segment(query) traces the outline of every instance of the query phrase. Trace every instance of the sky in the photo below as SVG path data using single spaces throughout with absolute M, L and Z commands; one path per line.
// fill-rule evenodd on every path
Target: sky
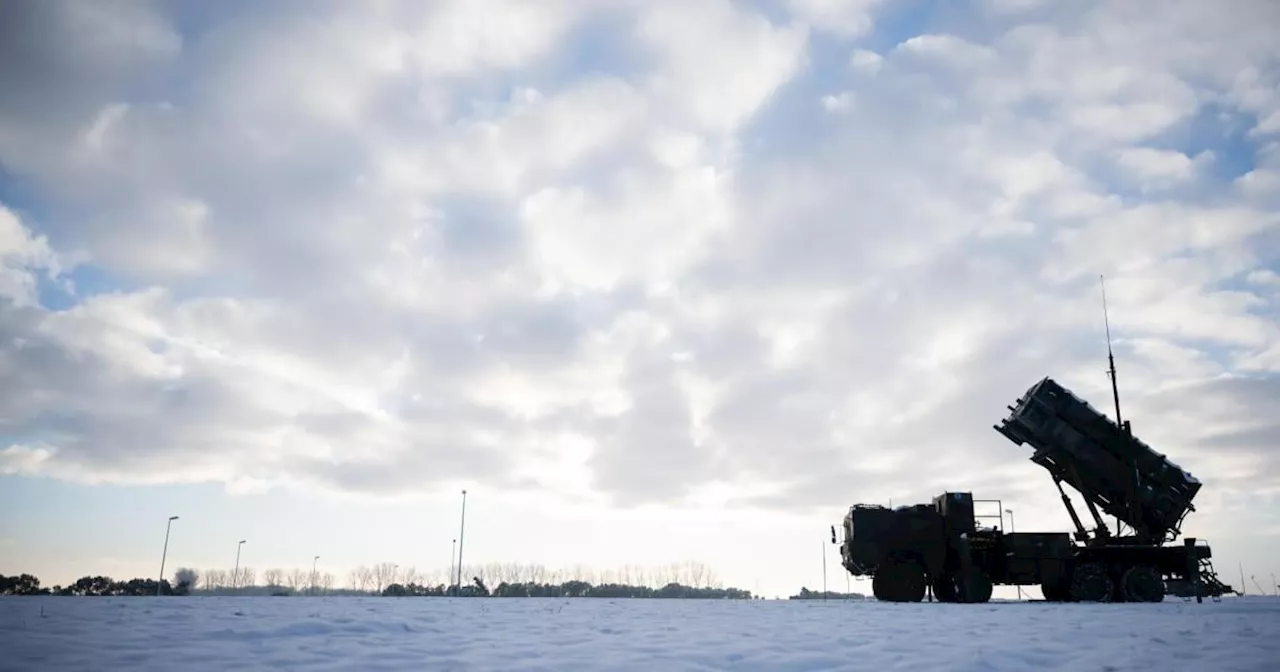
M 1280 572 L 1280 48 L 1280 6 L 1267 0 L 1093 2 L 868 0 L 433 0 L 429 2 L 38 2 L 0 3 L 0 463 L 0 573 L 35 572 L 47 586 L 90 574 L 155 577 L 173 514 L 165 568 L 231 569 L 240 539 L 243 565 L 334 571 L 383 562 L 442 572 L 449 566 L 467 489 L 464 562 L 612 568 L 698 560 L 726 584 L 777 596 L 820 587 L 845 588 L 830 530 L 853 503 L 920 503 L 949 490 L 1002 501 L 1018 531 L 1072 529 L 1049 475 L 991 427 L 1029 386 L 1049 375 L 1111 415 L 1101 280 L 1103 276 L 1124 415 L 1138 436 L 1205 483 L 1183 532 L 1207 540 L 1228 583 Z

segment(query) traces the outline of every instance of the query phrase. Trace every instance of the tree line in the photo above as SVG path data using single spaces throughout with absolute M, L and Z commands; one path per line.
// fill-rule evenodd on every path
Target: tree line
M 24 573 L 17 576 L 8 576 L 0 575 L 0 596 L 27 595 L 94 596 L 122 596 L 163 595 L 183 595 L 190 594 L 190 586 L 185 584 L 173 584 L 166 580 L 158 582 L 152 578 L 136 578 L 126 581 L 118 581 L 106 576 L 85 576 L 70 584 L 63 586 L 43 587 L 36 576 Z
M 307 569 L 267 569 L 259 575 L 253 567 L 199 570 L 184 567 L 175 570 L 172 580 L 136 579 L 121 582 L 104 576 L 86 576 L 69 585 L 42 589 L 38 577 L 28 574 L 11 577 L 0 576 L 0 595 L 185 595 L 331 595 L 547 597 L 612 597 L 722 599 L 753 599 L 752 592 L 723 586 L 715 572 L 702 563 L 692 561 L 652 567 L 630 565 L 600 572 L 581 565 L 553 570 L 537 564 L 494 563 L 462 566 L 463 583 L 457 584 L 457 568 L 420 572 L 414 567 L 387 562 L 350 569 L 345 585 L 339 585 L 335 574 Z

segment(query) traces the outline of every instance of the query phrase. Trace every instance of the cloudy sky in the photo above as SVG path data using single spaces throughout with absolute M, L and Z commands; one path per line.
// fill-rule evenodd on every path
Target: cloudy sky
M 433 0 L 426 2 L 38 2 L 0 4 L 0 527 L 0 573 L 35 572 L 49 585 L 87 574 L 155 576 L 167 517 L 176 514 L 167 567 L 230 568 L 239 539 L 252 567 L 307 567 L 317 553 L 330 571 L 385 561 L 427 569 L 448 567 L 463 487 L 468 490 L 466 561 L 609 567 L 695 559 L 712 565 L 723 582 L 775 595 L 821 584 L 824 547 L 833 587 L 845 587 L 827 531 L 853 502 L 918 502 L 952 489 L 1005 500 L 1020 530 L 1067 530 L 1071 526 L 1048 476 L 991 427 L 1032 383 L 1049 374 L 1111 414 L 1099 277 L 1105 277 L 1124 413 L 1138 435 L 1206 483 L 1185 531 L 1208 539 L 1227 579 L 1280 572 L 1280 50 L 1280 6 L 1270 0 L 1041 3 L 1036 0 Z

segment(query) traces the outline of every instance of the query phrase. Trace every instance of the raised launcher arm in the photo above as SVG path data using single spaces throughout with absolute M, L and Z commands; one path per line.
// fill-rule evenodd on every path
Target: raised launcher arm
M 1127 537 L 1113 538 L 1098 509 L 1132 527 L 1132 541 L 1157 545 L 1174 540 L 1180 535 L 1181 522 L 1194 508 L 1192 501 L 1201 487 L 1200 482 L 1131 434 L 1127 421 L 1123 428 L 1047 376 L 1030 388 L 1010 409 L 1011 415 L 993 428 L 1018 445 L 1028 444 L 1036 450 L 1030 459 L 1047 469 L 1053 477 L 1077 529 L 1077 539 L 1082 542 L 1121 543 Z M 1061 485 L 1065 481 L 1082 494 L 1097 525 L 1095 538 L 1090 539 Z

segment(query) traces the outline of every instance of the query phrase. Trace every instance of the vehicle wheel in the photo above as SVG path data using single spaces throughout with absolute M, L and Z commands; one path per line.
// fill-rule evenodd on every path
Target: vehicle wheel
M 1070 600 L 1070 590 L 1068 586 L 1064 586 L 1061 582 L 1041 583 L 1042 593 L 1045 601 L 1054 602 L 1065 602 Z
M 920 602 L 925 598 L 926 585 L 924 573 L 918 563 L 906 560 L 887 560 L 878 568 L 873 579 L 873 593 L 877 600 L 895 602 Z
M 1162 602 L 1166 593 L 1163 579 L 1158 571 L 1150 565 L 1137 565 L 1126 570 L 1121 579 L 1121 585 L 1126 601 L 1133 602 Z
M 1111 602 L 1113 598 L 1115 587 L 1114 583 L 1108 574 L 1105 566 L 1100 563 L 1086 563 L 1076 567 L 1071 580 L 1070 596 L 1074 601 L 1085 602 Z
M 991 579 L 984 571 L 975 568 L 966 572 L 962 570 L 956 573 L 956 583 L 958 594 L 958 601 L 968 603 L 984 603 L 990 600 L 993 590 L 993 584 Z
M 958 602 L 958 597 L 955 577 L 950 574 L 943 574 L 933 578 L 932 585 L 934 597 L 940 602 L 947 603 L 951 603 Z

